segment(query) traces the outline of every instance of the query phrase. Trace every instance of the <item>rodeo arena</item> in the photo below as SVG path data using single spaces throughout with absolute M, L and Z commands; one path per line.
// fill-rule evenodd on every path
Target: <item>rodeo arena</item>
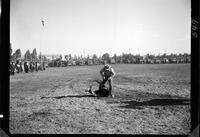
M 155 56 L 148 54 L 143 56 L 139 55 L 128 54 L 116 55 L 110 56 L 107 52 L 101 56 L 94 55 L 90 56 L 73 56 L 69 54 L 63 56 L 60 54 L 46 55 L 41 53 L 37 57 L 36 50 L 30 54 L 28 50 L 23 57 L 17 49 L 12 55 L 10 61 L 10 118 L 9 129 L 12 134 L 105 134 L 150 134 L 175 135 L 180 134 L 185 135 L 190 132 L 190 123 L 191 119 L 190 112 L 190 54 L 164 54 Z
M 148 135 L 190 135 L 192 125 L 191 102 L 191 75 L 196 72 L 191 70 L 191 52 L 190 41 L 191 11 L 189 1 L 161 2 L 144 1 L 116 0 L 101 1 L 101 0 L 84 1 L 78 0 L 73 1 L 69 0 L 59 1 L 39 1 L 12 0 L 10 7 L 10 47 L 9 74 L 9 92 L 3 92 L 9 95 L 9 115 L 3 117 L 8 117 L 9 123 L 9 133 L 18 135 L 25 134 L 115 134 Z

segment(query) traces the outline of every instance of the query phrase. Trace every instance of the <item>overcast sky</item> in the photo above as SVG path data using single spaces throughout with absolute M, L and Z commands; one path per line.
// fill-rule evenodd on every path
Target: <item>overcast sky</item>
M 38 54 L 41 50 L 43 54 L 58 54 L 67 55 L 65 54 L 88 55 L 97 54 L 98 56 L 107 52 L 112 55 L 116 52 L 118 56 L 124 52 L 143 55 L 147 53 L 153 54 L 172 53 L 190 53 L 190 28 L 191 6 L 191 0 L 11 0 L 10 23 L 10 37 L 13 50 L 14 51 L 20 47 L 23 55 L 28 49 L 31 51 L 36 47 Z M 45 21 L 43 27 L 41 20 L 42 19 Z

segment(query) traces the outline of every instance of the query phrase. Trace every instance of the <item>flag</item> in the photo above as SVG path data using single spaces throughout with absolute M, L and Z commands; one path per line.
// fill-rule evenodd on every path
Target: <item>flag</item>
M 44 20 L 41 20 L 43 27 L 44 25 Z

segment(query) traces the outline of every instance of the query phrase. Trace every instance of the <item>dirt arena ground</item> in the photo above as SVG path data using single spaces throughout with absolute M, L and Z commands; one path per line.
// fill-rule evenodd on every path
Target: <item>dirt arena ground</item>
M 26 74 L 17 74 L 10 77 L 10 133 L 51 134 L 182 134 L 187 135 L 190 131 L 190 64 L 153 64 L 149 65 L 145 64 L 130 64 L 128 65 L 123 64 L 119 65 L 112 65 L 116 73 L 114 80 L 114 92 L 115 98 L 98 98 L 92 96 L 84 91 L 91 83 L 93 86 L 93 91 L 97 89 L 98 85 L 94 80 L 100 80 L 99 70 L 101 69 L 102 65 L 94 66 L 75 66 L 60 68 L 47 68 L 46 71 L 42 71 Z

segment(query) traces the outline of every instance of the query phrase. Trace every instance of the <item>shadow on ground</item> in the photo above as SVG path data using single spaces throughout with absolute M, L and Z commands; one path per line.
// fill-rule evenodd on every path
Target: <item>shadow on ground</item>
M 112 103 L 121 103 L 121 104 L 123 103 L 126 104 L 118 107 L 122 108 L 128 108 L 137 109 L 141 109 L 146 106 L 164 106 L 179 105 L 188 105 L 190 104 L 190 100 L 188 99 L 154 99 L 150 100 L 141 102 L 130 100 L 132 101 L 127 101 L 111 102 L 107 102 L 111 104 Z
M 98 97 L 92 94 L 89 95 L 74 95 L 62 96 L 48 97 L 41 97 L 41 99 L 53 98 L 57 99 L 68 98 L 68 97 L 75 98 L 90 97 Z M 102 96 L 98 96 L 99 98 L 103 97 L 101 98 L 106 97 L 108 97 L 103 95 Z
M 83 97 L 108 97 L 108 95 L 109 91 L 106 89 L 101 89 L 103 90 L 98 90 L 88 93 L 90 95 L 73 95 L 63 96 L 49 97 L 41 97 L 41 99 L 50 98 L 60 99 L 70 97 L 80 98 Z
M 72 98 L 73 97 L 77 98 L 86 97 L 96 97 L 93 95 L 70 95 L 68 96 L 62 96 L 48 97 L 41 97 L 41 99 L 53 98 L 58 99 L 66 98 L 71 97 Z

